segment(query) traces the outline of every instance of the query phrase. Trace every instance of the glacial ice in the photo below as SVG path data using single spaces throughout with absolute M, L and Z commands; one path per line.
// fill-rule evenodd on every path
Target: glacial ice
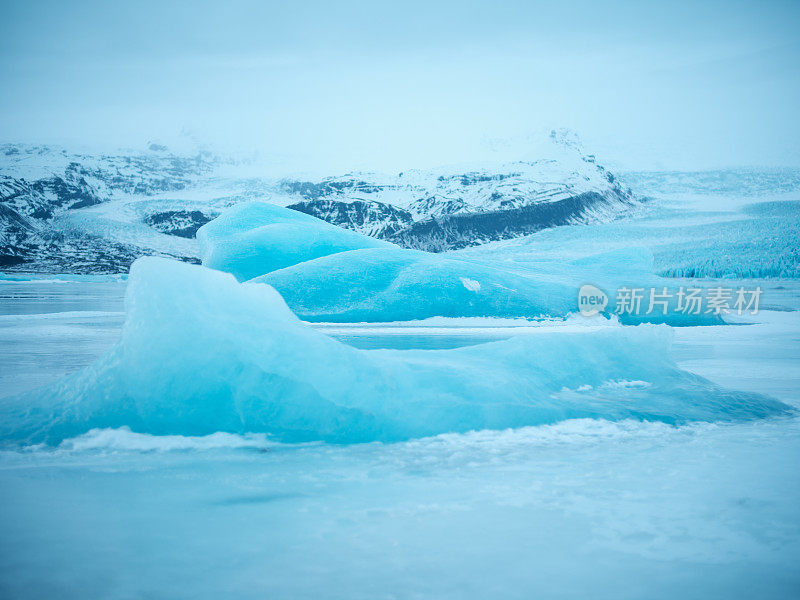
M 565 317 L 577 311 L 578 290 L 585 283 L 590 282 L 597 285 L 609 295 L 609 313 L 614 313 L 617 307 L 615 290 L 626 285 L 640 289 L 661 288 L 668 284 L 652 274 L 652 254 L 634 249 L 609 253 L 572 261 L 541 263 L 525 268 L 507 264 L 457 258 L 451 256 L 397 248 L 348 251 L 305 262 L 254 278 L 253 282 L 267 283 L 278 290 L 292 310 L 305 320 L 329 322 L 383 322 L 442 317 Z M 662 322 L 674 325 L 719 323 L 721 318 L 712 314 L 684 314 L 676 310 L 646 314 L 646 301 L 640 314 L 622 314 L 621 323 Z M 674 310 L 676 299 L 671 298 L 670 303 Z
M 656 268 L 659 273 L 669 277 L 778 278 L 800 278 L 800 201 L 778 201 L 757 203 L 745 206 L 742 211 L 745 218 L 708 225 L 692 227 L 683 233 L 691 239 L 667 243 L 657 248 L 655 254 Z M 704 238 L 704 243 L 699 245 L 696 239 Z
M 562 315 L 575 311 L 577 289 L 562 281 L 545 279 L 533 280 L 512 271 L 485 265 L 478 261 L 465 261 L 419 251 L 394 248 L 357 250 L 301 263 L 254 279 L 276 288 L 296 313 L 304 319 L 315 321 L 370 321 L 375 322 L 398 321 L 438 316 L 445 317 L 523 316 Z
M 389 243 L 332 225 L 303 213 L 263 202 L 241 204 L 233 207 L 199 229 L 196 236 L 201 246 L 202 263 L 208 267 L 230 272 L 242 281 L 300 262 L 348 250 L 367 248 L 392 247 Z
M 266 283 L 277 289 L 294 312 L 308 321 L 364 321 L 381 322 L 439 317 L 564 317 L 577 311 L 577 290 L 585 283 L 597 284 L 610 295 L 609 314 L 616 308 L 614 291 L 624 285 L 638 288 L 663 287 L 666 283 L 653 274 L 653 255 L 647 250 L 635 248 L 603 253 L 568 261 L 537 261 L 523 267 L 507 261 L 474 258 L 406 249 L 343 229 L 289 209 L 263 203 L 236 206 L 199 230 L 205 266 L 234 274 L 238 279 Z M 622 315 L 622 323 L 663 322 L 675 325 L 720 323 L 719 316 L 706 314 L 691 315 L 672 310 L 665 314 Z
M 590 225 L 552 228 L 533 235 L 491 243 L 454 252 L 450 255 L 457 258 L 502 262 L 520 268 L 538 268 L 541 263 L 562 263 L 607 252 L 638 247 L 649 249 L 653 257 L 651 272 L 666 278 L 800 278 L 800 203 L 791 196 L 787 199 L 762 201 L 737 207 L 735 211 L 719 209 L 718 203 L 727 202 L 735 205 L 736 199 L 724 198 L 713 203 L 708 208 L 692 206 L 690 211 L 661 206 L 650 206 L 650 213 L 635 219 Z M 622 261 L 617 268 L 623 272 L 628 268 Z M 672 200 L 677 204 L 686 200 L 679 199 Z
M 679 369 L 668 356 L 669 328 L 658 325 L 586 327 L 584 332 L 543 327 L 539 333 L 453 350 L 360 350 L 338 342 L 299 320 L 272 287 L 259 283 L 239 283 L 230 274 L 159 258 L 142 258 L 132 266 L 126 298 L 127 318 L 119 344 L 99 362 L 51 387 L 6 400 L 0 414 L 0 437 L 8 442 L 56 443 L 94 429 L 127 427 L 141 434 L 202 436 L 216 432 L 265 434 L 285 442 L 320 440 L 340 443 L 402 440 L 449 432 L 509 428 L 552 423 L 575 418 L 630 419 L 666 422 L 745 420 L 790 413 L 789 406 L 757 394 L 726 391 L 702 378 Z

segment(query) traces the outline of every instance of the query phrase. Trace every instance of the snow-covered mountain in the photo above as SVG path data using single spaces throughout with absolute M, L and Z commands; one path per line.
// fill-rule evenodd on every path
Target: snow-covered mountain
M 337 225 L 405 246 L 438 252 L 519 236 L 557 225 L 605 221 L 621 215 L 636 204 L 631 192 L 589 155 L 584 154 L 574 137 L 567 132 L 553 131 L 545 150 L 525 160 L 493 165 L 472 165 L 402 172 L 392 175 L 358 171 L 335 177 L 262 177 L 251 164 L 245 172 L 239 162 L 203 151 L 178 155 L 155 143 L 145 150 L 105 154 L 77 153 L 51 146 L 0 145 L 0 267 L 4 270 L 74 272 L 125 272 L 135 257 L 150 253 L 196 262 L 198 254 L 194 235 L 197 229 L 231 204 L 255 199 L 266 200 L 301 211 Z

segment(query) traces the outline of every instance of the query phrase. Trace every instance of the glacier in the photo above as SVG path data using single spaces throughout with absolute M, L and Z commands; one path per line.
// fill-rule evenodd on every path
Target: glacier
M 518 157 L 523 159 L 501 164 L 465 164 L 440 168 L 435 171 L 404 170 L 395 176 L 361 172 L 314 181 L 284 179 L 279 189 L 284 193 L 303 198 L 287 206 L 341 226 L 391 241 L 404 247 L 439 252 L 472 246 L 494 240 L 517 237 L 560 225 L 605 222 L 630 213 L 639 206 L 639 200 L 628 187 L 597 162 L 594 156 L 586 153 L 576 133 L 563 129 L 550 131 L 546 139 L 528 139 L 530 146 Z
M 0 437 L 8 443 L 57 443 L 95 429 L 128 427 L 139 433 L 198 436 L 216 433 L 266 433 L 277 441 L 294 442 L 318 440 L 340 443 L 405 440 L 443 433 L 547 424 L 575 418 L 632 419 L 678 424 L 693 421 L 737 421 L 791 414 L 793 408 L 759 394 L 728 391 L 677 367 L 668 356 L 669 328 L 655 325 L 586 327 L 575 330 L 549 330 L 533 335 L 451 350 L 360 350 L 338 342 L 297 319 L 274 288 L 262 283 L 239 283 L 231 274 L 160 258 L 141 258 L 133 265 L 126 295 L 127 316 L 120 342 L 98 362 L 50 387 L 7 400 L 2 407 Z
M 780 173 L 759 172 L 742 182 L 745 172 L 725 173 L 712 189 L 689 192 L 681 184 L 673 195 L 666 195 L 660 188 L 671 189 L 667 176 L 638 177 L 650 187 L 637 188 L 638 193 L 660 195 L 659 201 L 650 205 L 634 218 L 574 227 L 556 227 L 527 236 L 493 242 L 449 253 L 454 258 L 500 261 L 520 269 L 546 262 L 568 262 L 610 252 L 645 247 L 652 255 L 651 271 L 664 278 L 690 278 L 701 286 L 704 278 L 742 279 L 747 278 L 797 279 L 800 275 L 800 204 L 797 199 L 798 177 Z M 755 188 L 751 195 L 743 198 L 730 193 L 729 189 L 739 186 Z

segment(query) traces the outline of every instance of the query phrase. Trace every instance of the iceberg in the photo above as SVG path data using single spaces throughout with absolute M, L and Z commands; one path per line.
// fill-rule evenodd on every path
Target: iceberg
M 229 272 L 242 281 L 288 266 L 312 259 L 348 250 L 367 248 L 393 247 L 393 245 L 328 223 L 300 212 L 264 202 L 256 202 L 237 205 L 197 230 L 196 236 L 200 244 L 202 263 L 209 267 Z
M 199 230 L 204 266 L 231 273 L 239 280 L 266 283 L 278 290 L 293 311 L 308 321 L 356 322 L 361 321 L 381 322 L 444 317 L 562 318 L 577 311 L 577 292 L 584 283 L 596 284 L 611 296 L 606 314 L 613 314 L 616 308 L 613 290 L 626 285 L 639 288 L 664 287 L 664 281 L 653 274 L 653 255 L 649 251 L 635 248 L 604 253 L 568 261 L 536 260 L 523 265 L 501 260 L 485 260 L 454 254 L 439 254 L 403 248 L 331 225 L 308 215 L 261 202 L 236 206 Z M 722 318 L 713 314 L 685 314 L 672 309 L 665 314 L 622 314 L 622 323 L 662 322 L 674 325 L 720 324 Z
M 100 361 L 53 386 L 5 401 L 0 411 L 0 438 L 7 443 L 56 443 L 99 429 L 124 427 L 142 434 L 200 436 L 216 433 L 262 433 L 285 443 L 318 440 L 337 443 L 390 442 L 451 432 L 532 426 L 579 418 L 648 420 L 676 424 L 692 421 L 746 420 L 791 413 L 789 406 L 757 394 L 727 391 L 700 377 L 679 369 L 669 358 L 670 328 L 660 325 L 545 328 L 535 334 L 450 350 L 360 350 L 332 339 L 298 319 L 274 288 L 259 282 L 239 283 L 231 274 L 160 258 L 141 258 L 132 266 L 126 298 L 127 317 L 120 342 Z
M 628 285 L 643 290 L 651 288 L 661 289 L 666 284 L 652 273 L 652 254 L 640 251 L 620 251 L 573 261 L 539 263 L 529 268 L 398 248 L 348 251 L 308 261 L 254 278 L 253 282 L 266 283 L 278 290 L 289 306 L 303 319 L 314 322 L 387 322 L 442 317 L 563 318 L 578 311 L 578 290 L 587 281 L 598 285 L 609 294 L 609 304 L 604 314 L 614 314 L 617 306 L 614 290 Z M 672 298 L 666 315 L 661 312 L 619 315 L 623 324 L 647 322 L 687 325 L 718 324 L 722 319 L 716 314 L 685 314 L 675 309 L 676 299 Z
M 577 288 L 564 281 L 544 275 L 536 280 L 515 272 L 474 261 L 454 259 L 421 251 L 393 248 L 355 250 L 308 261 L 255 278 L 254 282 L 266 283 L 278 290 L 286 302 L 301 318 L 311 321 L 356 322 L 362 321 L 377 322 L 399 321 L 435 317 L 522 317 L 561 316 L 576 311 Z

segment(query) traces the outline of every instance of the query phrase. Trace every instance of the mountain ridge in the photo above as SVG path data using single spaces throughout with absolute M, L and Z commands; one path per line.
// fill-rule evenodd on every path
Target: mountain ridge
M 145 150 L 102 154 L 74 153 L 54 146 L 0 145 L 0 270 L 78 273 L 122 273 L 138 255 L 156 254 L 196 263 L 199 259 L 194 235 L 197 229 L 232 204 L 262 199 L 314 216 L 330 223 L 409 248 L 440 252 L 533 233 L 552 226 L 596 222 L 617 218 L 635 206 L 638 199 L 607 170 L 582 151 L 575 138 L 561 131 L 553 131 L 548 142 L 548 150 L 542 158 L 491 165 L 402 171 L 395 175 L 361 171 L 323 178 L 269 177 L 241 173 L 238 161 L 203 150 L 192 154 L 173 154 L 164 146 L 152 144 Z

